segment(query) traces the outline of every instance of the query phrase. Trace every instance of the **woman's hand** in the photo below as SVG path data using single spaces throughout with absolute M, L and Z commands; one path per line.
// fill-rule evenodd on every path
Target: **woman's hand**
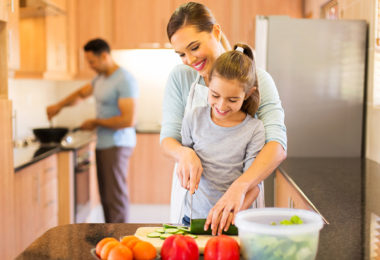
M 230 225 L 234 223 L 234 220 L 237 212 L 241 210 L 249 208 L 256 199 L 260 191 L 257 185 L 245 193 L 245 189 L 241 185 L 233 183 L 223 196 L 219 200 L 215 205 L 210 211 L 207 218 L 204 228 L 207 231 L 211 224 L 212 235 L 221 234 L 223 230 L 227 231 Z
M 178 161 L 177 170 L 177 175 L 182 187 L 190 191 L 192 195 L 198 187 L 203 169 L 201 162 L 199 158 L 196 154 L 193 149 L 183 146 L 181 149 L 181 155 Z

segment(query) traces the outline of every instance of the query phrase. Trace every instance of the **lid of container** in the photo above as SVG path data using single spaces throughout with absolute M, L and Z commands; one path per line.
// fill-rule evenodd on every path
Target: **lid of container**
M 238 227 L 239 231 L 245 231 L 257 233 L 280 235 L 297 234 L 317 232 L 323 227 L 323 221 L 320 215 L 314 212 L 306 210 L 285 208 L 261 208 L 257 209 L 255 208 L 242 211 L 236 214 L 235 225 Z M 285 219 L 289 219 L 296 214 L 303 222 L 303 224 L 285 225 L 278 224 L 279 222 Z M 274 221 L 277 225 L 271 225 Z

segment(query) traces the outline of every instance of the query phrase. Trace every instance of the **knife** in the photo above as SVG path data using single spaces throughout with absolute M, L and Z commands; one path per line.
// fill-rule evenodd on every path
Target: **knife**
M 190 226 L 191 228 L 192 216 L 192 206 L 193 198 L 193 194 L 190 194 Z

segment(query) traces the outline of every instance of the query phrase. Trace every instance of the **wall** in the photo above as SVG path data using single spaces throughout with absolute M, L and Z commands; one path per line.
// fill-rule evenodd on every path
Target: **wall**
M 9 97 L 13 103 L 13 133 L 13 139 L 18 140 L 33 136 L 32 128 L 41 127 L 49 127 L 49 123 L 46 116 L 46 107 L 61 99 L 74 90 L 85 83 L 81 81 L 55 81 L 26 79 L 9 79 Z M 89 99 L 73 108 L 65 108 L 53 121 L 54 126 L 76 127 L 86 118 L 95 116 L 95 109 L 93 105 L 93 100 Z
M 368 57 L 367 80 L 367 92 L 366 139 L 365 143 L 366 147 L 366 157 L 380 163 L 380 135 L 378 134 L 380 131 L 380 109 L 376 108 L 372 105 L 373 93 L 373 82 L 374 74 L 373 76 L 374 63 L 375 23 L 375 0 L 338 0 L 339 19 L 362 19 L 367 21 L 369 25 L 369 34 Z M 320 18 L 320 7 L 328 1 L 324 0 L 305 0 L 305 14 L 311 18 Z
M 162 103 L 166 82 L 171 69 L 177 64 L 182 63 L 178 55 L 172 50 L 123 50 L 113 51 L 112 55 L 117 63 L 128 70 L 137 80 L 139 88 L 139 94 L 137 112 L 137 128 L 140 130 L 159 130 L 162 116 Z M 13 119 L 16 126 L 14 129 L 14 140 L 23 139 L 29 137 L 33 137 L 32 129 L 38 127 L 49 127 L 49 123 L 46 116 L 46 107 L 60 100 L 88 82 L 87 80 L 67 81 L 58 81 L 27 79 L 9 79 L 9 95 L 14 104 L 13 111 Z M 95 117 L 95 102 L 93 96 L 74 106 L 64 108 L 53 120 L 53 126 L 62 126 L 72 128 L 80 126 L 82 122 L 86 119 Z

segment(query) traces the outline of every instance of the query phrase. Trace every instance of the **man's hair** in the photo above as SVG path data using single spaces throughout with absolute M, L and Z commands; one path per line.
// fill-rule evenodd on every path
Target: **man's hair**
M 87 42 L 84 47 L 84 51 L 87 52 L 91 51 L 92 52 L 96 55 L 99 55 L 104 52 L 110 53 L 110 47 L 108 43 L 104 40 L 99 38 L 97 38 Z

